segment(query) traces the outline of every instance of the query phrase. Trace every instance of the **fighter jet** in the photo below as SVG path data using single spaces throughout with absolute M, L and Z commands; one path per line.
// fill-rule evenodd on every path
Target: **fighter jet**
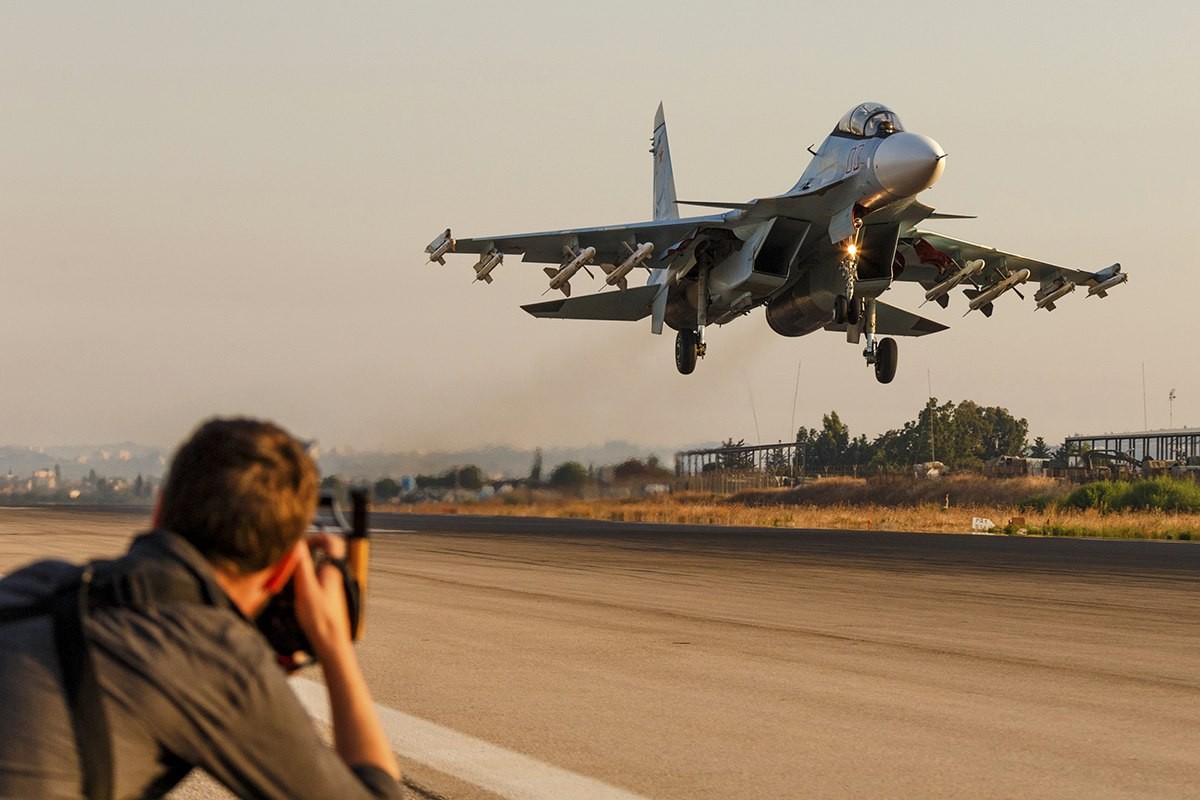
M 650 150 L 653 158 L 653 220 L 631 224 L 455 240 L 448 229 L 425 248 L 431 262 L 451 252 L 477 254 L 476 279 L 488 281 L 505 255 L 521 255 L 525 261 L 558 265 L 544 271 L 568 297 L 522 306 L 535 317 L 637 321 L 650 317 L 652 333 L 661 334 L 665 324 L 676 331 L 675 361 L 679 373 L 690 374 L 707 351 L 706 327 L 726 324 L 763 305 L 768 325 L 779 335 L 795 337 L 822 330 L 844 332 L 849 343 L 865 342 L 863 356 L 881 384 L 893 381 L 897 364 L 896 336 L 919 336 L 947 329 L 945 325 L 885 303 L 878 298 L 899 280 L 921 283 L 928 299 L 946 307 L 949 293 L 960 285 L 969 300 L 967 312 L 978 310 L 991 317 L 996 300 L 1029 280 L 1039 282 L 1035 308 L 1055 309 L 1055 303 L 1079 285 L 1089 286 L 1087 296 L 1101 296 L 1128 279 L 1118 263 L 1094 272 L 1061 267 L 925 230 L 920 225 L 930 219 L 970 219 L 961 215 L 939 214 L 916 198 L 943 174 L 947 155 L 933 138 L 905 130 L 897 114 L 882 104 L 867 101 L 852 108 L 825 139 L 794 186 L 784 194 L 742 202 L 678 201 L 662 105 L 657 108 Z M 570 295 L 568 281 L 583 263 L 595 262 L 607 276 L 598 293 Z M 720 213 L 680 218 L 680 204 L 721 209 Z M 646 285 L 630 287 L 625 276 L 638 268 L 649 271 Z

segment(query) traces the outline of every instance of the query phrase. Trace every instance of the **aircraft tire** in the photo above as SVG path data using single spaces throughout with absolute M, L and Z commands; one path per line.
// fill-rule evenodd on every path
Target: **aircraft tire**
M 677 331 L 675 350 L 676 365 L 680 374 L 691 374 L 696 366 L 698 354 L 698 338 L 696 332 L 688 329 Z
M 874 366 L 877 380 L 883 384 L 889 384 L 895 376 L 898 358 L 898 348 L 895 340 L 889 337 L 880 340 L 877 346 L 876 359 Z
M 852 326 L 856 326 L 862 318 L 862 301 L 858 297 L 848 302 L 845 318 L 848 325 Z
M 833 323 L 839 325 L 847 322 L 847 318 L 849 304 L 847 298 L 843 295 L 839 295 L 835 297 L 833 313 Z

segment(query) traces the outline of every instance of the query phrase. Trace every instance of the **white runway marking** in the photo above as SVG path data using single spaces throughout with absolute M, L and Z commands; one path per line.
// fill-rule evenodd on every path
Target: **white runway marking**
M 416 761 L 511 800 L 648 800 L 646 798 L 595 779 L 577 774 L 416 717 L 377 704 L 376 708 L 393 749 L 398 755 Z M 303 678 L 292 678 L 290 684 L 311 716 L 327 724 L 331 721 L 327 693 L 323 684 Z

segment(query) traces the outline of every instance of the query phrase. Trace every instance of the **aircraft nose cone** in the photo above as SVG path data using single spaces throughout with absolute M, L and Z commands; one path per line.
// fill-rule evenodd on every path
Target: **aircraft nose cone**
M 894 196 L 899 197 L 912 196 L 933 185 L 939 178 L 944 168 L 945 153 L 937 142 L 924 135 L 907 132 L 898 132 L 889 136 L 881 142 L 875 154 L 874 173 L 881 187 Z

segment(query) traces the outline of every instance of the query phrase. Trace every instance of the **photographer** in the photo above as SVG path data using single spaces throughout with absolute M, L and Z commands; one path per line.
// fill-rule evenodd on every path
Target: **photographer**
M 245 419 L 213 420 L 200 427 L 175 455 L 154 519 L 155 530 L 137 537 L 123 557 L 82 567 L 55 561 L 37 562 L 0 581 L 0 798 L 159 797 L 198 766 L 241 797 L 294 798 L 401 797 L 398 766 L 379 722 L 352 646 L 341 572 L 329 564 L 315 568 L 310 546 L 339 558 L 342 544 L 338 537 L 304 537 L 317 503 L 319 475 L 301 443 L 273 424 Z M 332 713 L 335 752 L 325 747 L 289 686 L 274 653 L 249 620 L 294 576 L 296 618 L 323 667 Z

